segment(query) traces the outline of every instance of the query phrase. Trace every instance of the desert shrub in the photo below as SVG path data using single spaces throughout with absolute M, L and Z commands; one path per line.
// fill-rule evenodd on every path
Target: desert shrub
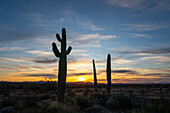
M 130 94 L 133 94 L 134 91 L 130 89 L 131 90 L 126 91 Z
M 59 103 L 54 103 L 47 109 L 47 113 L 78 113 L 79 109 L 80 108 L 75 105 L 71 105 L 73 106 Z
M 25 96 L 21 99 L 22 103 L 23 106 L 26 107 L 31 107 L 36 105 L 36 104 L 39 100 L 39 98 L 37 96 L 33 95 L 28 95 L 30 96 Z
M 88 89 L 90 88 L 86 88 L 83 92 L 84 97 L 85 96 L 89 96 L 88 95 L 93 93 L 95 91 Z
M 146 112 L 155 113 L 170 113 L 170 102 L 167 100 L 163 98 L 160 98 L 160 99 L 152 101 L 150 105 L 148 106 L 146 106 L 145 110 Z
M 88 89 L 90 88 L 85 88 L 87 89 L 83 90 L 83 94 L 84 96 L 88 96 L 90 90 Z
M 149 104 L 143 107 L 139 108 L 133 110 L 132 113 L 170 113 L 170 105 L 169 107 L 170 103 L 166 100 L 160 100 L 162 99 L 158 100 L 155 100 L 153 101 Z
M 92 102 L 87 99 L 87 98 L 83 96 L 80 96 L 76 97 L 75 101 L 76 99 L 76 104 L 79 106 L 81 106 L 79 107 L 83 109 L 84 108 L 90 107 L 88 106 L 92 105 Z
M 98 93 L 92 93 L 89 98 L 91 100 L 95 100 L 98 94 L 99 95 Z
M 105 91 L 102 91 L 102 95 L 107 95 L 107 91 L 103 90 Z
M 70 97 L 74 97 L 76 95 L 73 91 L 69 91 L 71 92 L 68 92 L 67 96 Z
M 3 92 L 2 91 L 3 96 L 4 96 L 8 97 L 10 93 L 10 91 L 6 90 Z
M 104 105 L 105 107 L 106 103 L 107 99 L 108 100 L 110 96 L 108 95 L 98 93 L 94 93 L 90 95 L 90 99 L 91 101 L 96 103 L 97 104 Z
M 170 91 L 170 85 L 167 89 L 167 91 Z
M 65 104 L 68 105 L 75 105 L 75 100 L 73 98 L 67 97 L 66 97 L 64 101 Z
M 82 92 L 84 90 L 80 89 L 76 89 L 75 92 Z
M 12 99 L 6 98 L 2 98 L 1 102 L 0 103 L 0 108 L 12 106 L 13 105 L 13 101 L 10 100 Z
M 96 93 L 92 93 L 90 96 L 90 100 L 96 100 L 96 98 L 101 99 L 102 98 L 106 98 L 106 95 L 104 94 Z
M 88 96 L 88 92 L 85 92 L 84 90 L 83 94 L 84 96 Z
M 41 100 L 46 100 L 50 98 L 51 97 L 47 94 L 45 94 L 41 96 L 40 97 Z
M 113 109 L 125 108 L 132 107 L 133 103 L 133 101 L 131 97 L 127 95 L 123 94 L 115 94 L 117 95 L 113 95 L 106 103 L 107 107 Z
M 46 86 L 46 90 L 51 91 L 55 91 L 57 89 L 57 85 L 54 83 L 48 82 L 44 85 Z

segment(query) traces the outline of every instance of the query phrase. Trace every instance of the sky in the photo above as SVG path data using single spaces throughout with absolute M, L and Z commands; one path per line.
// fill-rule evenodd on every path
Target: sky
M 106 83 L 106 67 L 107 55 L 111 53 L 112 83 L 151 83 L 170 82 L 170 0 L 0 0 L 0 81 L 18 81 L 16 82 L 27 81 L 54 80 L 57 81 L 58 75 L 58 62 L 59 60 L 52 51 L 52 42 L 55 42 L 60 49 L 61 44 L 57 40 L 55 36 L 57 32 L 60 36 L 62 28 L 66 28 L 67 36 L 67 46 L 72 46 L 72 51 L 67 57 L 68 66 L 67 73 L 67 82 L 75 82 L 80 81 L 89 82 L 93 82 L 93 72 L 92 59 L 95 59 L 98 83 Z

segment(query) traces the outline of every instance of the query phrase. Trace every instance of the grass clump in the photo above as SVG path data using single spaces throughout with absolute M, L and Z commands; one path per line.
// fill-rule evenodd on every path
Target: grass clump
M 75 105 L 70 105 L 59 103 L 53 103 L 47 110 L 48 113 L 78 113 L 79 111 L 79 107 Z
M 92 101 L 89 101 L 86 97 L 82 96 L 79 96 L 75 98 L 76 102 L 77 105 L 82 109 L 86 108 L 92 105 Z
M 133 106 L 133 102 L 132 98 L 128 95 L 122 94 L 115 94 L 117 95 L 113 95 L 106 103 L 106 105 L 108 108 L 115 109 L 119 109 L 131 107 Z
M 66 97 L 64 100 L 65 104 L 70 105 L 75 105 L 75 99 L 70 97 Z
M 76 96 L 75 92 L 71 91 L 70 92 L 69 91 L 67 95 L 68 97 L 72 97 Z

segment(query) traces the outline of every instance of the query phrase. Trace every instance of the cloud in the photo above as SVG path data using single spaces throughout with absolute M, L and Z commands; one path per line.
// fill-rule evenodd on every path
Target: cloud
M 87 30 L 98 31 L 104 30 L 104 28 L 98 26 L 93 23 L 93 22 L 83 15 L 79 14 L 76 12 L 70 9 L 66 9 L 68 10 L 64 10 L 63 12 L 65 16 L 64 18 L 67 20 L 68 20 L 77 25 L 78 25 L 83 28 Z
M 142 3 L 143 5 L 144 0 L 105 0 L 105 2 L 110 4 L 116 6 L 127 8 L 142 8 Z
M 97 79 L 97 81 L 106 81 L 106 79 Z
M 101 35 L 98 33 L 94 33 L 96 34 L 80 34 L 79 37 L 80 35 L 80 40 L 83 40 L 96 39 L 106 40 L 109 39 L 118 37 L 115 35 Z
M 156 71 L 158 71 L 164 73 L 170 73 L 170 68 L 150 68 L 151 70 L 155 72 Z
M 25 75 L 23 76 L 32 77 L 37 77 L 50 78 L 57 78 L 57 76 L 53 74 L 27 74 L 29 75 Z
M 70 44 L 75 46 L 84 45 L 88 45 L 88 47 L 101 47 L 101 45 L 99 44 L 101 40 L 105 40 L 117 38 L 119 36 L 113 35 L 100 35 L 99 33 L 91 34 L 81 34 L 75 33 L 69 36 L 71 41 L 69 41 Z
M 143 57 L 139 59 L 142 60 L 146 60 L 155 59 L 159 59 L 170 60 L 170 57 L 160 56 L 153 56 L 149 57 Z
M 134 63 L 132 62 L 134 61 L 125 59 L 122 57 L 113 57 L 111 58 L 112 62 L 112 63 L 117 64 L 127 64 Z M 103 60 L 97 60 L 96 63 L 106 63 L 107 60 L 105 59 Z
M 0 23 L 0 42 L 13 41 L 23 40 L 36 36 L 36 34 L 34 33 L 24 32 L 20 30 L 18 30 L 15 28 L 13 28 L 9 26 L 1 25 Z
M 132 60 L 128 60 L 123 58 L 115 60 L 114 59 L 113 63 L 120 64 L 130 64 L 134 62 Z
M 137 71 L 128 69 L 116 69 L 118 70 L 113 70 L 111 71 L 113 75 L 114 74 L 116 73 L 117 74 L 123 74 L 121 73 L 126 74 L 130 74 L 134 75 L 139 74 Z M 99 69 L 99 74 L 105 72 L 106 72 L 106 70 L 102 70 L 104 69 L 100 70 Z
M 30 21 L 31 25 L 35 25 L 35 27 L 39 27 L 40 30 L 40 27 L 44 29 L 46 29 L 47 32 L 50 28 L 50 30 L 54 30 L 54 26 L 56 26 L 56 24 L 63 22 L 64 22 L 64 20 L 66 19 L 62 18 L 56 20 L 56 19 L 49 18 L 51 19 L 48 18 L 47 20 L 46 15 L 45 17 L 42 13 L 38 12 L 33 12 L 31 13 L 23 14 L 23 17 L 29 21 Z
M 52 52 L 48 52 L 40 51 L 36 50 L 38 51 L 25 51 L 28 53 L 39 55 L 53 55 L 53 53 Z
M 87 52 L 87 50 L 85 49 L 75 49 L 71 51 L 74 53 L 78 53 Z
M 170 77 L 170 74 L 164 73 L 150 73 L 146 74 L 143 74 L 143 76 L 150 76 L 163 77 Z
M 40 13 L 34 13 L 36 12 L 25 15 L 26 17 L 33 21 L 37 23 L 39 22 L 43 22 L 44 20 L 42 18 L 42 14 Z
M 112 70 L 112 73 L 121 73 L 134 74 L 138 74 L 138 72 L 133 70 Z
M 112 79 L 112 82 L 121 83 L 132 83 L 130 84 L 135 83 L 141 83 L 139 84 L 144 83 L 149 83 L 149 84 L 153 83 L 166 82 L 166 79 L 168 79 L 163 77 L 161 78 L 124 78 L 116 79 Z
M 67 75 L 69 76 L 80 76 L 91 75 L 93 73 L 89 73 L 85 72 L 87 73 L 71 73 Z
M 75 55 L 70 55 L 68 58 L 68 63 L 74 63 L 72 64 L 77 63 L 83 63 L 87 62 L 88 64 L 89 55 L 87 54 L 73 54 Z
M 152 8 L 151 6 L 150 12 L 154 12 L 166 10 L 170 11 L 170 1 L 168 0 L 154 0 L 153 2 L 154 6 Z
M 84 20 L 83 22 L 79 22 L 80 25 L 84 28 L 94 31 L 100 31 L 105 29 L 100 27 L 99 27 L 95 25 L 88 21 L 85 22 Z
M 149 35 L 143 34 L 132 34 L 132 37 L 139 38 L 149 38 L 147 39 L 153 38 Z
M 135 31 L 133 30 L 138 31 L 151 31 L 163 28 L 166 28 L 166 26 L 161 25 L 147 24 L 120 24 L 125 27 L 121 29 L 124 30 L 132 30 Z
M 33 62 L 38 63 L 49 64 L 56 63 L 58 61 L 56 57 L 56 59 L 42 58 L 39 58 L 32 60 Z
M 165 48 L 151 49 L 146 50 L 134 51 L 122 51 L 118 53 L 123 54 L 132 54 L 136 53 L 139 54 L 137 53 L 148 54 L 152 55 L 157 54 L 165 54 L 170 53 L 170 47 L 165 47 Z
M 25 57 L 21 57 L 17 59 L 13 58 L 8 58 L 0 57 L 0 60 L 6 62 L 7 61 L 14 62 L 27 63 L 36 63 L 49 64 L 55 63 L 59 60 L 56 58 L 57 59 L 52 59 L 45 57 L 33 58 Z
M 164 10 L 168 10 L 169 12 L 170 8 L 170 1 L 168 0 L 150 0 L 152 1 L 144 0 L 104 0 L 105 2 L 111 5 L 117 6 L 121 7 L 134 9 L 139 10 L 146 9 L 150 12 L 155 12 Z M 146 10 L 145 11 L 146 13 Z
M 2 47 L 1 46 L 0 51 L 16 51 L 25 50 L 26 48 L 21 47 L 23 48 L 19 47 Z
M 64 18 L 60 18 L 60 19 L 55 22 L 57 23 L 64 22 Z
M 19 58 L 21 59 L 9 58 L 0 57 L 0 60 L 3 61 L 7 61 L 16 62 L 25 63 L 29 63 L 31 62 L 27 59 Z

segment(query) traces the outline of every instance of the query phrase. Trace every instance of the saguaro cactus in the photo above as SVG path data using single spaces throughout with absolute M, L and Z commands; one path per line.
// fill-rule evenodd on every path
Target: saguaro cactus
M 59 62 L 58 77 L 58 96 L 57 101 L 62 102 L 64 102 L 64 98 L 66 83 L 67 67 L 67 55 L 71 52 L 72 48 L 70 45 L 69 47 L 66 51 L 66 44 L 67 46 L 66 39 L 66 31 L 64 27 L 62 30 L 62 39 L 61 39 L 59 34 L 56 34 L 57 41 L 58 40 L 61 44 L 61 51 L 60 53 L 55 43 L 53 41 L 52 46 L 53 48 L 52 49 L 55 55 L 55 56 L 59 58 Z
M 110 94 L 110 90 L 111 80 L 111 56 L 112 55 L 108 54 L 107 59 L 107 70 L 106 68 L 107 76 L 107 93 Z
M 97 80 L 96 73 L 95 62 L 93 58 L 93 66 L 94 78 L 94 83 L 95 91 L 97 91 Z

